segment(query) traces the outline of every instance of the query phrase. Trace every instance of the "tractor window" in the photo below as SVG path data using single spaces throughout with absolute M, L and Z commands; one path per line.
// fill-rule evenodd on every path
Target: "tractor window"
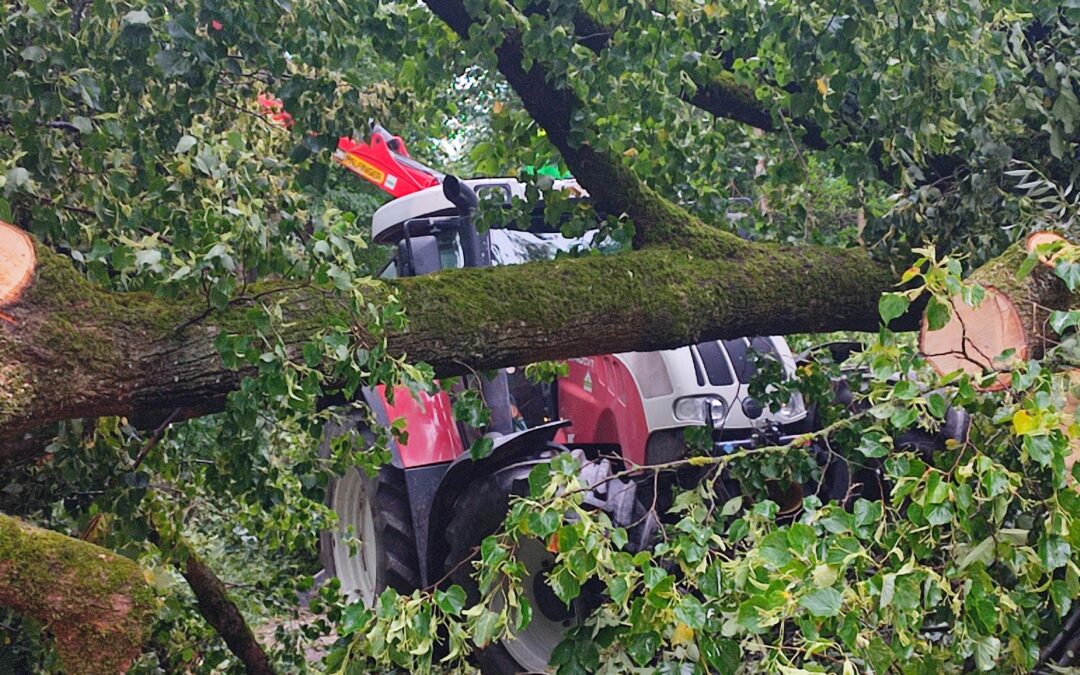
M 384 279 L 394 279 L 399 277 L 396 257 L 394 258 L 382 269 L 378 275 L 379 278 Z
M 493 263 L 497 265 L 509 265 L 537 261 L 554 259 L 559 253 L 567 253 L 585 249 L 593 238 L 595 232 L 589 232 L 582 238 L 568 238 L 558 233 L 538 233 L 498 228 L 489 230 Z
M 436 234 L 441 264 L 441 269 L 452 269 L 464 267 L 464 254 L 461 246 L 460 239 L 456 230 L 451 230 Z

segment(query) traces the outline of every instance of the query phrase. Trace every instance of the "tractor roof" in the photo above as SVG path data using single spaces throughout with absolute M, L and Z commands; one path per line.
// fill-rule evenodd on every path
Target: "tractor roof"
M 378 209 L 373 216 L 372 225 L 372 234 L 374 243 L 391 244 L 402 238 L 402 225 L 408 220 L 457 215 L 457 211 L 453 204 L 444 196 L 441 185 L 436 185 L 395 199 Z M 489 191 L 499 191 L 504 194 L 507 204 L 514 197 L 525 198 L 525 184 L 513 178 L 477 178 L 462 181 L 482 196 Z M 556 180 L 553 188 L 573 190 L 582 197 L 588 195 L 572 180 Z

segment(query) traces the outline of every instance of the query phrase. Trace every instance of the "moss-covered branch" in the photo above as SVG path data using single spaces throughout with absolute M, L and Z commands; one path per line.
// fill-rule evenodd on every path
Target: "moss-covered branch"
M 156 599 L 141 570 L 133 561 L 91 544 L 32 526 L 0 513 L 0 604 L 42 624 L 54 637 L 57 651 L 66 672 L 72 675 L 113 675 L 127 670 L 139 652 L 156 610 Z
M 877 329 L 877 298 L 894 282 L 890 270 L 857 251 L 812 247 L 795 248 L 751 243 L 701 231 L 682 247 L 653 247 L 614 256 L 597 256 L 507 267 L 451 271 L 374 286 L 367 293 L 377 305 L 394 292 L 410 319 L 407 330 L 389 336 L 390 351 L 430 363 L 442 374 L 593 354 L 676 347 L 703 339 L 758 334 Z M 114 293 L 90 283 L 64 257 L 39 246 L 36 276 L 18 303 L 3 308 L 13 321 L 0 324 L 0 460 L 21 456 L 20 449 L 41 446 L 20 443 L 25 434 L 59 420 L 92 416 L 121 415 L 149 424 L 181 408 L 185 417 L 214 412 L 248 372 L 225 368 L 214 342 L 222 332 L 250 335 L 256 333 L 243 302 L 191 322 L 206 306 L 201 298 L 171 300 L 140 293 Z M 298 347 L 321 329 L 341 321 L 343 306 L 332 294 L 318 288 L 282 288 L 277 294 L 288 314 L 279 331 L 286 343 Z

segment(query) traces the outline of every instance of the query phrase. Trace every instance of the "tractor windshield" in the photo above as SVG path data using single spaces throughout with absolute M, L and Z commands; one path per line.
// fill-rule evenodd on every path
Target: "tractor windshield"
M 597 231 L 589 231 L 581 238 L 568 238 L 559 233 L 537 233 L 525 231 L 504 229 L 490 229 L 489 234 L 491 244 L 492 262 L 497 265 L 509 265 L 553 259 L 560 253 L 582 252 L 590 247 Z

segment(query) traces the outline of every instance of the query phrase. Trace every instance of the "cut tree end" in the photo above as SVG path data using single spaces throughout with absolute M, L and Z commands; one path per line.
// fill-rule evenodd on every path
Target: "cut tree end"
M 996 390 L 1009 386 L 1011 380 L 1009 372 L 1014 364 L 1029 357 L 1029 341 L 1020 315 L 1011 299 L 992 287 L 986 287 L 986 296 L 977 307 L 969 306 L 958 294 L 950 299 L 952 314 L 945 326 L 938 330 L 930 330 L 927 318 L 923 318 L 920 334 L 920 349 L 927 360 L 942 376 L 960 370 L 979 378 L 986 372 L 998 372 L 998 378 L 983 389 Z M 1001 356 L 1012 349 L 1008 356 Z
M 1026 242 L 1026 248 L 1029 253 L 1034 253 L 1041 246 L 1061 242 L 1063 243 L 1067 241 L 1064 237 L 1056 233 L 1048 231 L 1040 231 L 1034 233 L 1029 236 Z M 1041 264 L 1054 268 L 1057 259 L 1060 255 L 1060 250 L 1050 255 L 1040 255 L 1039 260 Z
M 0 307 L 12 304 L 17 301 L 32 277 L 36 264 L 36 255 L 33 241 L 25 231 L 14 225 L 0 221 Z

